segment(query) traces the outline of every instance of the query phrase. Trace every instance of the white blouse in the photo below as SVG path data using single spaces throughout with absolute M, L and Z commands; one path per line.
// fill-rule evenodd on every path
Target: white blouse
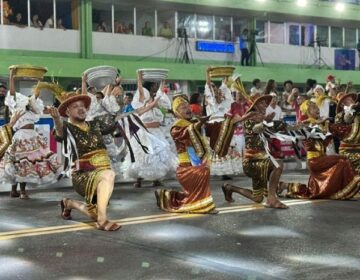
M 11 115 L 18 111 L 22 111 L 26 113 L 19 118 L 13 128 L 15 132 L 16 131 L 23 127 L 27 125 L 36 123 L 39 119 L 41 114 L 43 113 L 44 107 L 43 101 L 39 98 L 37 98 L 33 95 L 28 97 L 18 92 L 15 93 L 15 99 L 9 90 L 5 99 L 5 103 L 9 108 Z M 25 107 L 29 106 L 29 110 Z
M 224 100 L 220 103 L 217 103 L 217 102 L 213 93 L 208 85 L 209 84 L 205 84 L 205 95 L 207 102 L 206 110 L 208 117 L 209 115 L 211 116 L 210 120 L 214 120 L 216 119 L 220 120 L 223 119 L 225 114 L 230 110 L 232 102 L 234 102 L 232 95 L 230 90 L 225 83 L 222 83 L 222 84 L 219 89 L 221 90 L 224 96 Z
M 93 120 L 96 117 L 108 114 L 116 115 L 120 110 L 120 106 L 118 104 L 115 96 L 111 95 L 106 95 L 102 100 L 98 101 L 95 95 L 88 92 L 88 96 L 91 98 L 91 102 L 90 107 L 88 111 L 86 120 L 89 121 Z
M 155 107 L 141 115 L 140 118 L 141 119 L 143 123 L 159 122 L 163 122 L 164 116 L 160 109 L 156 107 Z M 135 110 L 139 108 L 145 107 L 150 101 L 150 95 L 149 91 L 145 88 L 143 88 L 144 94 L 144 100 L 140 102 L 140 95 L 139 90 L 137 90 L 134 96 L 133 100 L 131 104 L 132 106 Z M 163 92 L 159 89 L 157 93 L 156 94 L 155 99 L 159 99 L 158 103 L 159 107 L 161 107 L 167 109 L 171 109 L 171 102 L 168 96 Z

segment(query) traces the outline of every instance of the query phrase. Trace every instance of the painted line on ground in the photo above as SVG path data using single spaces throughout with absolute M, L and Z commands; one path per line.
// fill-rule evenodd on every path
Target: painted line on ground
M 85 230 L 94 229 L 95 224 L 93 221 L 88 223 L 80 223 L 69 225 L 56 226 L 37 228 L 32 228 L 20 230 L 3 232 L 0 233 L 0 240 L 6 240 L 27 237 L 45 235 Z M 171 213 L 167 214 L 152 215 L 120 219 L 112 221 L 124 225 L 129 225 L 142 224 L 166 221 L 199 217 L 204 217 L 204 214 L 186 214 Z M 266 207 L 260 204 L 248 204 L 244 205 L 216 208 L 219 210 L 219 214 L 225 214 L 239 212 L 244 212 L 256 210 L 265 209 Z M 282 201 L 289 206 L 319 203 L 329 201 L 327 200 L 290 200 L 286 201 Z

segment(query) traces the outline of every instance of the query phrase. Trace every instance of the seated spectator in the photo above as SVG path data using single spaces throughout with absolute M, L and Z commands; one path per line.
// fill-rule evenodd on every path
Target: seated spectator
M 202 116 L 203 110 L 201 103 L 202 105 L 202 98 L 200 94 L 199 93 L 195 93 L 191 95 L 190 100 L 190 107 L 192 112 L 194 116 Z
M 3 23 L 6 25 L 11 24 L 10 19 L 13 15 L 13 11 L 9 3 L 9 1 L 3 1 L 3 7 L 2 11 L 3 17 Z
M 38 14 L 34 14 L 32 17 L 31 24 L 32 27 L 43 29 L 43 25 L 39 18 Z
M 47 28 L 54 28 L 54 18 L 52 14 L 46 21 L 44 27 Z
M 129 92 L 125 94 L 123 102 L 124 104 L 123 111 L 122 109 L 123 113 L 127 113 L 133 111 L 134 111 L 134 109 L 131 104 L 131 103 L 133 99 L 133 94 L 130 92 Z
M 134 26 L 131 22 L 128 26 L 127 31 L 126 29 L 126 34 L 134 34 Z
M 118 33 L 125 34 L 126 32 L 126 27 L 124 23 L 122 23 L 115 21 L 114 25 L 115 27 L 115 31 L 113 32 Z
M 63 22 L 61 18 L 60 17 L 57 21 L 56 29 L 57 27 L 57 29 L 61 29 L 66 30 L 66 29 L 63 24 Z
M 173 37 L 173 33 L 171 28 L 170 27 L 168 22 L 164 22 L 163 27 L 160 28 L 159 36 L 167 38 L 171 38 Z
M 6 84 L 0 83 L 0 115 L 4 116 L 5 114 L 5 110 L 6 108 L 5 103 L 5 99 L 7 91 L 7 87 L 4 85 Z
M 292 106 L 287 102 L 288 98 L 290 95 L 292 91 L 293 87 L 293 82 L 290 80 L 286 80 L 288 81 L 285 81 L 283 85 L 284 85 L 284 91 L 282 95 L 282 99 L 280 101 L 281 106 L 284 111 L 286 111 L 287 114 L 291 114 L 292 110 Z
M 274 93 L 278 94 L 277 90 L 276 89 L 277 85 L 275 81 L 276 80 L 270 79 L 269 79 L 266 84 L 263 92 L 264 95 L 268 95 L 273 92 Z
M 106 25 L 105 21 L 100 21 L 97 26 L 96 31 L 99 32 L 109 32 L 108 29 L 107 25 Z
M 152 28 L 150 26 L 150 22 L 148 21 L 146 21 L 144 27 L 142 29 L 142 35 L 145 36 L 153 36 Z
M 12 24 L 18 27 L 25 27 L 27 26 L 23 24 L 22 19 L 22 15 L 21 13 L 17 13 L 15 17 L 14 23 L 13 21 Z
M 307 115 L 302 113 L 302 112 L 300 109 L 301 104 L 305 101 L 307 100 L 307 95 L 300 95 L 299 90 L 298 88 L 293 88 L 291 93 L 288 98 L 287 102 L 291 105 L 294 110 L 296 114 L 296 122 L 300 123 L 300 122 L 304 121 L 307 117 Z

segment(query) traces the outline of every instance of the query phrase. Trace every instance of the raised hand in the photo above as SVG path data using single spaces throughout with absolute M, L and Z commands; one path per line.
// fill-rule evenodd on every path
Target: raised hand
M 51 116 L 54 120 L 55 121 L 60 120 L 60 115 L 58 109 L 52 106 L 50 107 L 48 107 L 48 111 Z
M 16 111 L 12 116 L 8 124 L 11 127 L 13 127 L 16 123 L 25 113 L 24 111 Z

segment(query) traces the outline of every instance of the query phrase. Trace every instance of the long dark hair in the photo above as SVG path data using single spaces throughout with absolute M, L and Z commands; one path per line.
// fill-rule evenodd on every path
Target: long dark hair
M 267 95 L 271 93 L 272 92 L 278 93 L 277 92 L 275 88 L 275 80 L 273 79 L 269 79 L 266 84 L 265 88 L 263 92 L 264 95 Z
M 198 100 L 200 96 L 200 95 L 199 93 L 195 93 L 191 95 L 190 98 L 190 102 L 188 103 L 193 104 L 197 104 L 199 103 Z

